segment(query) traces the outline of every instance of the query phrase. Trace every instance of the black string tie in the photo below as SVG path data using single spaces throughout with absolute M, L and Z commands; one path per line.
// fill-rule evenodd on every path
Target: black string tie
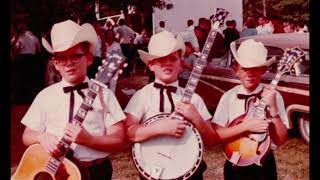
M 154 86 L 155 88 L 159 88 L 160 90 L 160 112 L 164 112 L 164 97 L 163 92 L 165 88 L 166 90 L 166 92 L 170 102 L 171 106 L 171 112 L 173 112 L 175 108 L 172 97 L 171 93 L 176 93 L 177 89 L 177 87 L 171 86 L 167 86 L 157 83 L 154 82 Z
M 76 90 L 79 95 L 84 99 L 85 98 L 85 94 L 81 91 L 81 89 L 85 89 L 88 88 L 88 84 L 87 82 L 74 86 L 68 86 L 63 88 L 64 93 L 66 93 L 71 92 L 70 97 L 69 115 L 69 122 L 71 122 L 73 117 L 74 101 L 74 92 L 72 91 Z
M 254 97 L 260 99 L 261 99 L 262 89 L 261 91 L 257 93 L 251 94 L 247 95 L 249 94 L 237 94 L 237 98 L 240 99 L 244 99 L 245 101 L 245 110 L 247 110 L 248 106 L 247 108 L 248 104 L 247 106 L 247 100 L 252 97 Z

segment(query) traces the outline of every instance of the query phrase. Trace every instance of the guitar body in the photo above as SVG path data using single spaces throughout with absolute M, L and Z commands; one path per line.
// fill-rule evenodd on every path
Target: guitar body
M 40 144 L 35 144 L 28 147 L 24 153 L 17 169 L 14 174 L 11 178 L 13 180 L 34 180 L 38 179 L 45 180 L 81 180 L 81 175 L 76 165 L 69 160 L 65 158 L 64 159 L 56 175 L 53 175 L 46 171 L 46 167 L 51 156 L 44 150 Z
M 252 164 L 256 164 L 261 166 L 261 163 L 269 153 L 271 145 L 271 139 L 269 133 L 262 133 L 260 134 L 248 134 L 247 136 L 237 137 L 230 141 L 224 145 L 224 153 L 227 160 L 234 164 L 238 166 L 248 166 Z M 248 113 L 250 113 L 251 109 L 254 105 L 253 98 L 248 100 L 248 111 L 231 122 L 227 127 L 232 127 L 237 125 L 247 120 Z

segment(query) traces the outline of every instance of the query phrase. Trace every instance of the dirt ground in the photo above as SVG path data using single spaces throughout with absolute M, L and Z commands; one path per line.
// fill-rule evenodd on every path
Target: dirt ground
M 309 179 L 309 146 L 303 143 L 302 139 L 294 133 L 290 134 L 291 136 L 285 144 L 279 147 L 274 151 L 277 164 L 278 176 L 278 180 L 305 180 Z M 26 149 L 21 141 L 21 136 L 24 128 L 20 121 L 29 106 L 28 104 L 23 104 L 17 105 L 13 104 L 11 108 L 11 172 L 13 173 L 17 166 L 23 153 Z M 111 157 L 113 164 L 113 179 L 118 180 L 127 180 L 138 179 L 138 173 L 132 161 L 130 151 L 130 146 L 121 152 L 113 155 Z M 223 154 L 221 145 L 209 148 L 205 148 L 204 159 L 207 162 L 208 168 L 205 172 L 205 179 L 216 180 L 223 179 L 223 166 L 225 159 Z M 125 89 L 125 86 L 128 89 L 136 89 L 141 87 L 148 82 L 148 78 L 145 76 L 136 76 L 126 79 L 119 79 L 116 95 L 123 108 L 130 97 L 125 95 L 121 90 Z

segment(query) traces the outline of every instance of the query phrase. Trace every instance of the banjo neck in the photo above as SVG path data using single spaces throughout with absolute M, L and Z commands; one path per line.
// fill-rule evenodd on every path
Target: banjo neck
M 189 103 L 193 94 L 194 93 L 201 76 L 202 72 L 204 68 L 207 64 L 207 59 L 214 41 L 217 31 L 213 29 L 211 29 L 208 35 L 207 39 L 200 55 L 197 59 L 195 63 L 187 83 L 184 90 L 182 98 L 182 102 Z

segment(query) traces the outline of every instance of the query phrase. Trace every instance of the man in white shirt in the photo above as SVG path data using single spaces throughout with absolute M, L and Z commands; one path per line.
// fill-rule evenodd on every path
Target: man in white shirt
M 61 139 L 71 142 L 70 148 L 72 153 L 66 155 L 70 159 L 79 167 L 81 173 L 82 179 L 88 180 L 111 179 L 112 175 L 112 166 L 108 157 L 111 153 L 119 151 L 122 146 L 124 138 L 124 132 L 122 122 L 125 116 L 114 94 L 101 83 L 98 86 L 87 77 L 87 67 L 93 62 L 93 52 L 97 42 L 97 35 L 92 25 L 86 23 L 81 26 L 70 20 L 54 24 L 51 30 L 51 45 L 43 38 L 42 43 L 46 50 L 53 55 L 52 59 L 54 66 L 62 76 L 63 80 L 46 88 L 37 95 L 29 109 L 20 122 L 26 126 L 23 136 L 23 143 L 28 146 L 38 143 L 51 157 L 61 157 L 61 153 L 65 153 L 63 147 L 60 147 Z M 93 102 L 91 106 L 83 103 L 85 98 L 87 100 L 93 97 Z M 99 87 L 99 92 L 96 92 L 97 99 L 92 96 L 94 87 Z M 76 113 L 78 109 L 82 111 L 87 111 L 87 114 L 83 117 Z M 82 117 L 83 122 L 80 126 L 73 122 Z
M 179 34 L 182 38 L 184 41 L 185 42 L 190 42 L 195 51 L 195 52 L 199 52 L 199 45 L 198 40 L 196 36 L 194 31 L 193 20 L 189 19 L 187 22 L 188 27 L 186 29 L 179 33 Z
M 272 34 L 274 30 L 274 28 L 272 23 L 267 17 L 263 16 L 259 18 L 258 21 L 259 25 L 256 27 L 257 31 L 258 36 L 259 35 L 270 34 Z
M 119 27 L 116 28 L 115 33 L 119 40 L 123 54 L 126 56 L 128 65 L 127 68 L 124 69 L 124 75 L 127 77 L 129 77 L 133 69 L 133 61 L 135 60 L 134 58 L 136 54 L 135 49 L 134 51 L 133 41 L 135 37 L 135 33 L 133 29 L 130 27 L 126 25 L 126 23 L 125 19 L 120 19 L 119 22 Z
M 275 149 L 277 145 L 283 144 L 287 138 L 287 129 L 289 126 L 289 121 L 285 109 L 283 99 L 280 93 L 275 90 L 269 85 L 261 85 L 261 77 L 266 71 L 268 66 L 272 63 L 274 59 L 267 60 L 267 50 L 261 42 L 256 42 L 252 38 L 241 43 L 237 51 L 234 41 L 231 43 L 230 48 L 236 60 L 235 64 L 233 64 L 233 68 L 242 83 L 228 91 L 221 97 L 212 120 L 214 126 L 220 138 L 221 142 L 226 143 L 234 142 L 238 137 L 249 137 L 249 133 L 269 133 L 273 144 L 271 148 Z M 277 174 L 274 156 L 272 150 L 267 154 L 261 166 L 254 164 L 246 166 L 237 166 L 239 158 L 245 158 L 244 154 L 236 155 L 241 150 L 234 152 L 230 159 L 226 160 L 224 168 L 224 177 L 226 180 L 233 179 L 267 179 L 273 180 L 277 179 Z M 266 119 L 245 116 L 243 121 L 234 125 L 229 125 L 249 110 L 248 101 L 253 98 L 256 99 L 260 97 L 264 97 L 267 107 L 265 111 L 267 116 Z

